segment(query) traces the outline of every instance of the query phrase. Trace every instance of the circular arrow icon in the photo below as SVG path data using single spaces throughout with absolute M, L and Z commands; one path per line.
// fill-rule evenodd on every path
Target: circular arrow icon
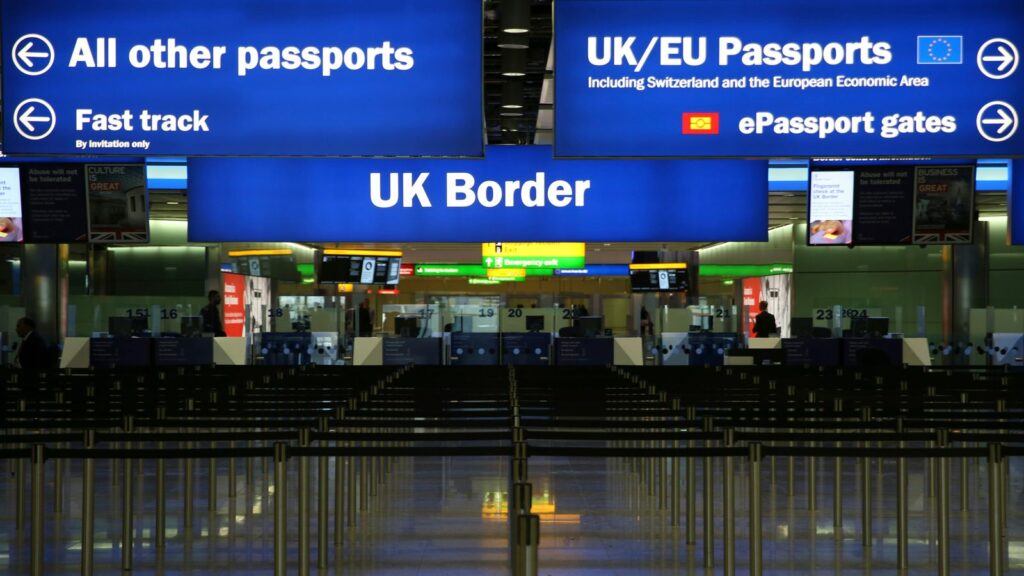
M 11 56 L 15 66 L 20 72 L 30 76 L 38 76 L 48 71 L 54 63 L 54 49 L 49 40 L 38 34 L 26 34 L 21 37 L 13 44 Z
M 1010 104 L 1000 101 L 993 101 L 982 107 L 977 116 L 977 128 L 984 139 L 994 142 L 1002 142 L 1012 137 L 1016 132 L 1018 125 L 1018 115 L 1016 111 Z
M 1015 72 L 1019 63 L 1019 54 L 1015 45 L 1008 40 L 1000 38 L 994 38 L 985 42 L 978 51 L 977 62 L 980 71 L 986 76 L 992 79 L 998 80 L 1007 78 Z
M 20 135 L 29 140 L 40 140 L 50 135 L 56 125 L 56 115 L 51 105 L 45 101 L 37 98 L 31 98 L 23 101 L 15 108 L 12 119 L 15 128 Z

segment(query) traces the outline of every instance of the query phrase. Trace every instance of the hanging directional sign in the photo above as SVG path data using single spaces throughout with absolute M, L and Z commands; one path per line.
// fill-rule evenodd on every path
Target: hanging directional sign
M 826 3 L 800 0 L 560 0 L 555 3 L 556 70 L 555 155 L 561 157 L 686 157 L 971 156 L 1024 154 L 1024 135 L 1019 127 L 1024 109 L 1024 67 L 1020 66 L 1024 41 L 1024 3 L 1019 0 L 984 0 L 937 2 L 933 0 L 837 0 Z
M 482 243 L 482 255 L 484 267 L 491 268 L 580 268 L 585 265 L 586 244 L 581 242 L 550 243 L 544 242 L 528 242 L 524 243 L 502 242 Z
M 283 4 L 249 0 L 148 0 L 128 3 L 122 0 L 27 0 L 2 2 L 4 149 L 9 154 L 308 156 L 482 156 L 481 3 L 462 0 L 382 0 L 368 1 L 300 0 Z
M 424 242 L 486 242 L 500 239 L 512 242 L 577 242 L 582 239 L 605 242 L 674 242 L 765 241 L 767 237 L 767 163 L 758 161 L 631 161 L 624 167 L 622 162 L 602 160 L 556 161 L 548 146 L 488 146 L 485 159 L 353 159 L 342 161 L 302 158 L 197 158 L 189 161 L 189 236 L 191 241 Z M 538 260 L 547 270 L 557 266 L 544 256 L 571 256 L 578 264 L 557 263 L 561 266 L 581 266 L 582 254 L 528 254 L 523 260 Z

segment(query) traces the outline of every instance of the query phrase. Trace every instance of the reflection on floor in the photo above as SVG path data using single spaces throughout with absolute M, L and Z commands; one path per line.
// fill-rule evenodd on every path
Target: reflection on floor
M 508 574 L 508 532 L 506 512 L 508 460 L 499 458 L 397 458 L 371 480 L 365 511 L 355 511 L 355 527 L 344 526 L 340 547 L 334 544 L 334 464 L 329 465 L 330 508 L 327 570 L 317 569 L 317 461 L 310 464 L 312 574 L 447 575 Z M 674 472 L 671 460 L 646 464 L 618 459 L 532 458 L 529 471 L 534 493 L 533 511 L 541 516 L 540 575 L 723 574 L 722 463 L 714 466 L 715 567 L 705 569 L 702 514 L 703 484 L 700 461 L 696 466 L 695 542 L 687 546 L 686 487 L 681 488 L 681 527 L 670 527 L 672 492 L 646 480 Z M 135 573 L 166 575 L 272 575 L 274 474 L 271 465 L 257 459 L 249 471 L 244 461 L 236 461 L 235 497 L 228 497 L 228 461 L 216 462 L 216 509 L 209 508 L 209 460 L 195 462 L 192 530 L 183 529 L 185 465 L 177 460 L 166 463 L 166 549 L 155 549 L 156 464 L 131 465 L 135 478 Z M 871 463 L 874 521 L 871 548 L 862 547 L 860 462 L 843 461 L 841 487 L 843 519 L 838 531 L 833 522 L 834 460 L 818 459 L 816 511 L 808 511 L 808 483 L 804 459 L 795 459 L 791 496 L 788 457 L 763 465 L 764 574 L 896 574 L 895 462 Z M 967 511 L 961 511 L 959 458 L 951 466 L 951 554 L 953 575 L 988 574 L 987 472 L 984 463 L 968 462 Z M 81 552 L 82 462 L 63 463 L 63 510 L 55 514 L 54 462 L 46 463 L 45 575 L 80 574 Z M 122 471 L 103 459 L 96 463 L 95 574 L 120 572 Z M 936 516 L 928 465 L 922 461 L 909 462 L 909 557 L 911 574 L 936 574 Z M 29 466 L 24 464 L 24 519 L 21 531 L 16 528 L 16 465 L 0 460 L 0 574 L 28 574 L 29 559 Z M 1024 572 L 1024 461 L 1010 460 L 1007 489 L 1008 574 Z M 748 573 L 747 464 L 736 462 L 736 574 Z M 297 464 L 292 461 L 288 479 L 289 573 L 298 573 Z M 686 479 L 686 462 L 680 462 L 681 482 Z

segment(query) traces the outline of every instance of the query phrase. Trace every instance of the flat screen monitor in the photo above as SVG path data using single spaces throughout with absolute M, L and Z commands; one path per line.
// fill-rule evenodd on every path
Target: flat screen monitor
M 850 170 L 813 171 L 810 176 L 810 188 L 808 196 L 808 212 L 807 243 L 812 246 L 827 245 L 851 245 L 853 241 L 854 191 L 855 172 Z
M 414 316 L 395 316 L 395 334 L 399 336 L 408 337 L 417 337 L 419 332 L 418 325 L 418 317 Z
M 688 268 L 664 268 L 662 269 L 642 269 L 630 270 L 631 291 L 636 292 L 683 292 L 688 291 L 689 285 Z
M 889 333 L 889 319 L 886 317 L 868 317 L 866 323 L 866 331 L 869 336 L 875 336 L 879 337 L 884 336 Z
M 599 316 L 581 316 L 576 319 L 575 327 L 579 336 L 584 337 L 595 337 L 603 334 L 603 317 Z
M 320 257 L 319 283 L 343 283 L 396 286 L 400 278 L 401 261 L 400 257 L 346 255 L 324 255 Z
M 526 328 L 528 332 L 542 332 L 545 328 L 545 320 L 543 315 L 528 315 L 525 320 L 526 324 Z
M 202 322 L 202 316 L 183 316 L 180 320 L 180 332 L 183 337 L 197 337 L 201 336 L 203 323 Z
M 793 338 L 809 338 L 813 337 L 813 318 L 809 317 L 795 317 L 791 319 L 791 333 Z
M 867 317 L 855 317 L 850 320 L 850 327 L 849 332 L 852 337 L 863 337 L 868 336 L 868 326 Z
M 112 336 L 116 336 L 125 337 L 142 335 L 148 328 L 148 318 L 144 316 L 115 316 L 108 318 L 108 333 Z
M 293 255 L 262 255 L 260 256 L 240 256 L 232 258 L 232 267 L 235 272 L 243 275 L 276 279 L 281 281 L 296 282 L 301 282 L 301 275 L 298 269 Z

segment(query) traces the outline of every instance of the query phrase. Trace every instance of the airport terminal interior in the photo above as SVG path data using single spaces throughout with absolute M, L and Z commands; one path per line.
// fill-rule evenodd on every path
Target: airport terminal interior
M 0 166 L 0 575 L 522 575 L 1024 575 L 1024 142 L 1017 111 L 1024 103 L 1024 5 L 1006 0 L 907 0 L 900 26 L 879 21 L 896 9 L 880 0 L 826 2 L 730 0 L 417 0 L 264 2 L 4 0 L 1 5 L 4 122 Z

